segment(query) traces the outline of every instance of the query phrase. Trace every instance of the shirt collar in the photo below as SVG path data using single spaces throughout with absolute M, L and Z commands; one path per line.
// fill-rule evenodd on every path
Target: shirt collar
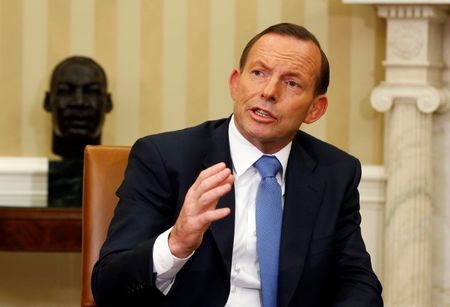
M 232 157 L 234 171 L 237 176 L 242 175 L 246 171 L 264 154 L 257 148 L 252 144 L 240 133 L 235 124 L 234 115 L 232 115 L 229 126 L 228 130 L 230 147 L 231 159 Z M 292 140 L 284 147 L 279 151 L 273 154 L 279 161 L 282 167 L 281 174 L 281 179 L 284 183 L 285 172 L 292 144 Z

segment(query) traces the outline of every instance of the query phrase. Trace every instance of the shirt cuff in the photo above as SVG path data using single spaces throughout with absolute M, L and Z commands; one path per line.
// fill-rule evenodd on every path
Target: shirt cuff
M 164 294 L 168 293 L 175 280 L 176 275 L 181 269 L 188 260 L 190 259 L 194 252 L 186 258 L 179 258 L 171 254 L 168 242 L 169 235 L 173 227 L 172 227 L 159 235 L 154 244 L 153 249 L 153 272 L 156 273 L 156 279 L 155 284 L 158 289 Z

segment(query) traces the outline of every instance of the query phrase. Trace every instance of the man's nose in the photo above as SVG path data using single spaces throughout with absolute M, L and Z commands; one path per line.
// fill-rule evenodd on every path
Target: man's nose
M 75 97 L 74 101 L 76 105 L 83 105 L 85 102 L 83 90 L 81 87 L 77 87 L 75 91 Z
M 273 76 L 272 78 L 268 79 L 263 88 L 261 94 L 261 98 L 270 102 L 275 103 L 277 102 L 278 96 L 278 81 Z

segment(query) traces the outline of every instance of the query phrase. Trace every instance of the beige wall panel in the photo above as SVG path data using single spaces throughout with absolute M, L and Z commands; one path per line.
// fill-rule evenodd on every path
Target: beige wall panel
M 0 3 L 0 115 L 0 134 L 0 155 L 9 155 L 13 156 L 21 154 L 21 125 L 17 124 L 21 122 L 22 111 L 21 96 L 21 87 L 22 65 L 21 53 L 22 45 L 21 35 L 22 31 L 22 1 L 16 1 L 2 0 Z
M 151 1 L 143 1 L 141 4 L 141 83 L 140 130 L 141 135 L 145 135 L 162 131 L 162 72 L 163 36 L 162 28 L 163 24 L 163 14 L 164 0 L 155 0 Z
M 233 1 L 211 1 L 210 18 L 210 26 L 211 24 L 209 46 L 210 51 L 209 72 L 210 79 L 209 82 L 210 86 L 209 93 L 209 118 L 212 119 L 220 118 L 229 116 L 232 111 L 232 104 L 228 89 L 228 77 L 235 64 L 234 60 L 234 56 L 235 10 Z
M 234 43 L 234 56 L 233 67 L 238 67 L 241 53 L 247 43 L 257 32 L 258 23 L 257 18 L 258 14 L 256 9 L 257 5 L 257 0 L 253 0 L 243 1 L 235 0 L 235 10 Z M 230 69 L 231 72 L 231 66 Z
M 374 76 L 374 81 L 377 85 L 381 83 L 384 79 L 385 71 L 381 63 L 385 60 L 386 42 L 385 38 L 386 30 L 386 25 L 385 20 L 381 19 L 377 19 L 374 25 L 375 39 L 375 50 L 376 48 L 374 63 L 375 63 Z M 384 164 L 384 116 L 382 113 L 381 116 L 376 118 L 374 121 L 374 129 L 373 133 L 374 143 L 374 159 L 371 161 L 365 161 L 366 163 L 377 164 Z
M 164 4 L 163 39 L 163 66 L 162 77 L 163 81 L 162 85 L 163 95 L 163 130 L 181 129 L 186 126 L 187 94 L 187 82 L 186 78 L 187 74 L 187 6 L 187 0 L 166 0 Z
M 326 0 L 303 0 L 303 12 L 304 26 L 308 28 L 318 39 L 323 49 L 326 50 L 328 46 L 329 16 L 329 6 L 332 1 Z
M 71 0 L 70 37 L 70 50 L 71 54 L 90 56 L 93 56 L 94 46 L 94 14 L 95 2 L 90 0 Z
M 329 58 L 328 45 L 328 6 L 329 0 L 304 0 L 303 10 L 304 18 L 304 26 L 316 36 L 320 43 L 322 48 Z M 329 112 L 326 112 L 322 118 L 313 124 L 301 126 L 303 130 L 321 139 L 326 139 L 327 135 L 327 120 Z M 333 66 L 330 71 L 333 71 Z
M 71 1 L 69 0 L 48 0 L 48 16 L 47 33 L 48 37 L 47 56 L 47 72 L 45 76 L 45 91 L 49 91 L 50 85 L 51 74 L 56 65 L 65 58 L 70 55 L 70 33 L 71 7 L 70 9 Z M 51 117 L 50 113 L 46 113 L 46 135 L 50 136 L 50 144 L 51 140 L 52 130 Z M 54 159 L 58 159 L 60 158 L 52 153 L 51 154 L 52 146 L 51 144 L 46 149 L 48 153 L 43 153 Z M 42 93 L 42 100 L 43 102 L 45 93 Z M 42 107 L 42 112 L 46 112 Z
M 344 150 L 348 150 L 349 146 L 349 113 L 350 95 L 349 91 L 350 85 L 350 66 L 351 28 L 351 7 L 347 5 L 342 4 L 340 0 L 331 0 L 329 10 L 329 26 L 328 57 L 330 62 L 331 70 L 329 93 L 329 100 L 327 120 L 326 126 L 327 130 L 327 136 L 326 140 L 334 144 Z
M 117 74 L 116 97 L 115 109 L 116 115 L 116 128 L 115 126 L 116 143 L 122 145 L 131 145 L 139 135 L 139 117 L 140 95 L 140 37 L 140 0 L 118 0 L 118 7 L 117 12 L 118 16 L 117 43 Z
M 22 44 L 21 57 L 22 55 L 22 99 L 21 103 L 22 107 L 21 128 L 21 153 L 26 156 L 43 155 L 50 152 L 50 141 L 51 137 L 48 132 L 50 124 L 49 117 L 42 109 L 42 98 L 47 86 L 47 40 L 48 0 L 24 0 L 23 4 L 23 21 Z
M 300 1 L 298 0 L 286 0 L 282 1 L 282 21 L 285 22 L 295 23 L 304 26 L 305 18 L 305 0 Z
M 258 31 L 261 31 L 273 24 L 281 22 L 282 16 L 282 1 L 276 0 L 257 0 L 257 9 L 258 17 L 257 22 Z
M 76 307 L 80 306 L 81 296 L 81 286 L 80 288 L 81 275 L 80 271 L 81 265 L 81 255 L 78 253 L 42 253 L 34 252 L 30 253 L 12 252 L 0 252 L 0 306 L 11 307 Z
M 162 78 L 163 102 L 163 130 L 170 130 L 183 128 L 186 124 L 187 84 L 186 78 L 187 74 L 187 17 L 188 13 L 187 8 L 188 7 L 187 0 L 164 0 L 163 40 L 163 56 L 162 60 L 163 64 Z
M 358 157 L 364 162 L 380 160 L 374 148 L 377 137 L 376 124 L 383 115 L 375 110 L 370 106 L 370 98 L 371 90 L 377 85 L 374 78 L 377 63 L 374 62 L 376 58 L 374 23 L 378 20 L 374 8 L 363 6 L 356 6 L 352 8 L 351 43 L 350 84 L 350 104 L 349 143 L 349 151 Z
M 51 78 L 51 72 L 58 63 L 70 55 L 71 13 L 71 0 L 48 0 L 48 48 L 47 55 L 48 73 L 47 77 Z
M 209 95 L 209 49 L 204 46 L 209 46 L 210 28 L 209 12 L 210 8 L 209 4 L 210 0 L 197 0 L 195 1 L 190 1 L 188 5 L 188 23 L 187 74 L 187 97 L 186 124 L 190 126 L 200 123 L 208 119 L 209 105 L 208 101 Z
M 108 79 L 108 87 L 112 97 L 113 105 L 113 109 L 106 117 L 102 133 L 102 144 L 107 144 L 109 145 L 116 144 L 116 119 L 118 115 L 116 104 L 120 102 L 116 99 L 117 61 L 117 0 L 96 0 L 94 9 L 95 13 L 94 20 L 95 20 L 94 35 L 94 58 L 104 69 Z

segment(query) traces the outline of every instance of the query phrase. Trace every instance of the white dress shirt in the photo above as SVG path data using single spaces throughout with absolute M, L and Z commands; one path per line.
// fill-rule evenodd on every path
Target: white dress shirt
M 230 293 L 225 307 L 248 306 L 261 306 L 261 292 L 259 272 L 259 265 L 256 246 L 255 200 L 258 186 L 261 178 L 253 164 L 264 154 L 240 134 L 235 125 L 233 115 L 228 130 L 231 156 L 233 163 L 233 169 L 235 193 L 235 226 L 230 283 Z M 157 273 L 156 285 L 162 293 L 167 294 L 171 287 L 178 272 L 192 255 L 184 259 L 179 259 L 171 254 L 168 244 L 169 229 L 158 237 L 153 247 L 153 271 Z M 280 161 L 282 168 L 276 177 L 281 186 L 283 197 L 282 205 L 284 204 L 285 172 L 292 143 L 291 142 L 274 155 Z

